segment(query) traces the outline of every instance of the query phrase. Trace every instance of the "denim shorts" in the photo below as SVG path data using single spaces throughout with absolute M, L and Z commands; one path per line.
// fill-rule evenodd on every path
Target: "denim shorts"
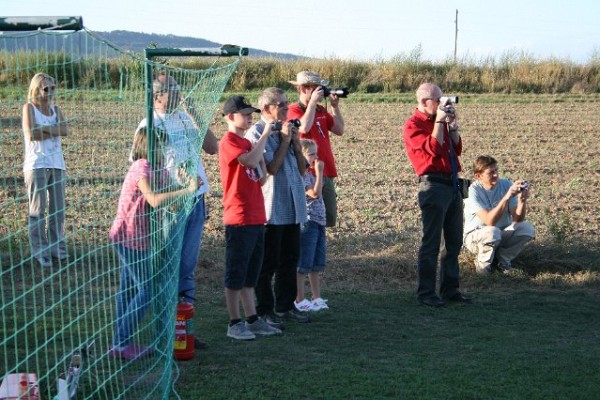
M 240 290 L 245 287 L 255 287 L 261 270 L 264 251 L 264 235 L 265 229 L 264 225 L 226 225 L 225 229 L 226 247 L 224 284 L 226 288 L 234 290 Z
M 321 272 L 325 270 L 326 258 L 326 241 L 325 226 L 324 226 L 310 220 L 301 225 L 301 251 L 297 271 L 299 273 L 306 274 L 312 272 Z

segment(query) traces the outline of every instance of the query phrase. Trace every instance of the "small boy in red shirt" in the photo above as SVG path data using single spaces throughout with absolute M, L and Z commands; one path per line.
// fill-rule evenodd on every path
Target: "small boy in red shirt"
M 261 186 L 266 179 L 266 167 L 263 156 L 266 142 L 271 132 L 271 126 L 267 125 L 262 135 L 253 148 L 251 141 L 244 138 L 244 133 L 252 124 L 252 113 L 261 111 L 247 104 L 243 96 L 233 96 L 224 103 L 223 113 L 229 130 L 219 143 L 219 160 L 224 206 L 223 218 L 226 238 L 225 275 L 224 281 L 226 302 L 230 320 L 226 336 L 240 340 L 251 340 L 258 336 L 268 336 L 282 334 L 281 330 L 270 325 L 256 314 L 254 288 L 257 283 L 263 259 L 265 222 L 267 222 Z M 247 320 L 242 322 L 239 309 L 240 301 Z

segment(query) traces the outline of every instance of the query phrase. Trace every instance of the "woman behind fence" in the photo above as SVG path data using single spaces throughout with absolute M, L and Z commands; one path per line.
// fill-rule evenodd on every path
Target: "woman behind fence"
M 29 202 L 28 230 L 32 256 L 44 267 L 52 267 L 52 257 L 62 260 L 67 258 L 66 244 L 64 234 L 66 168 L 61 143 L 61 137 L 69 135 L 69 128 L 60 108 L 54 102 L 56 84 L 54 78 L 44 73 L 37 73 L 31 81 L 28 93 L 28 102 L 23 105 L 22 124 L 24 136 L 25 151 L 23 171 Z M 47 205 L 49 210 L 48 226 L 46 226 L 46 209 Z

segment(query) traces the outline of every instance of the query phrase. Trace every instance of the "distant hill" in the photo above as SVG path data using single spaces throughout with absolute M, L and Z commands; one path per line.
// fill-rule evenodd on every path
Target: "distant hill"
M 198 38 L 170 35 L 140 33 L 122 30 L 106 32 L 95 31 L 96 34 L 119 47 L 128 50 L 136 52 L 141 52 L 153 42 L 160 48 L 208 48 L 220 47 L 222 44 Z M 264 50 L 249 48 L 249 56 L 260 57 L 273 57 L 285 59 L 295 59 L 300 57 L 287 53 L 275 53 L 264 51 Z M 243 43 L 231 43 L 231 44 L 245 47 Z
M 117 30 L 108 32 L 94 31 L 94 34 L 103 39 L 122 49 L 139 53 L 152 44 L 156 44 L 157 48 L 219 48 L 222 44 L 198 38 L 170 35 L 140 33 L 122 30 Z M 75 41 L 69 44 L 68 50 L 65 47 L 67 42 L 54 40 L 50 40 L 44 43 L 44 49 L 51 52 L 90 52 L 95 50 L 95 47 L 90 48 L 83 42 Z M 27 32 L 18 32 L 17 35 L 21 34 L 24 37 L 18 41 L 8 41 L 3 44 L 3 49 L 10 51 L 15 51 L 19 49 L 34 49 L 39 46 L 38 39 Z M 249 48 L 249 57 L 272 57 L 284 59 L 296 59 L 302 57 L 287 53 L 282 53 L 270 52 L 259 49 Z M 106 54 L 110 57 L 117 55 L 115 51 L 109 50 Z M 73 34 L 83 36 L 87 34 L 82 30 Z M 243 43 L 227 43 L 246 47 Z

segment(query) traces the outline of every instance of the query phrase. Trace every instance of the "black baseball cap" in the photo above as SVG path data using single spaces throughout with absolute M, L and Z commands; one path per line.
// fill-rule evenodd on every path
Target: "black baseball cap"
M 236 113 L 249 114 L 253 112 L 260 112 L 260 110 L 252 106 L 246 102 L 244 96 L 237 96 L 237 95 L 229 98 L 225 103 L 223 107 L 223 116 L 227 115 L 231 113 Z

